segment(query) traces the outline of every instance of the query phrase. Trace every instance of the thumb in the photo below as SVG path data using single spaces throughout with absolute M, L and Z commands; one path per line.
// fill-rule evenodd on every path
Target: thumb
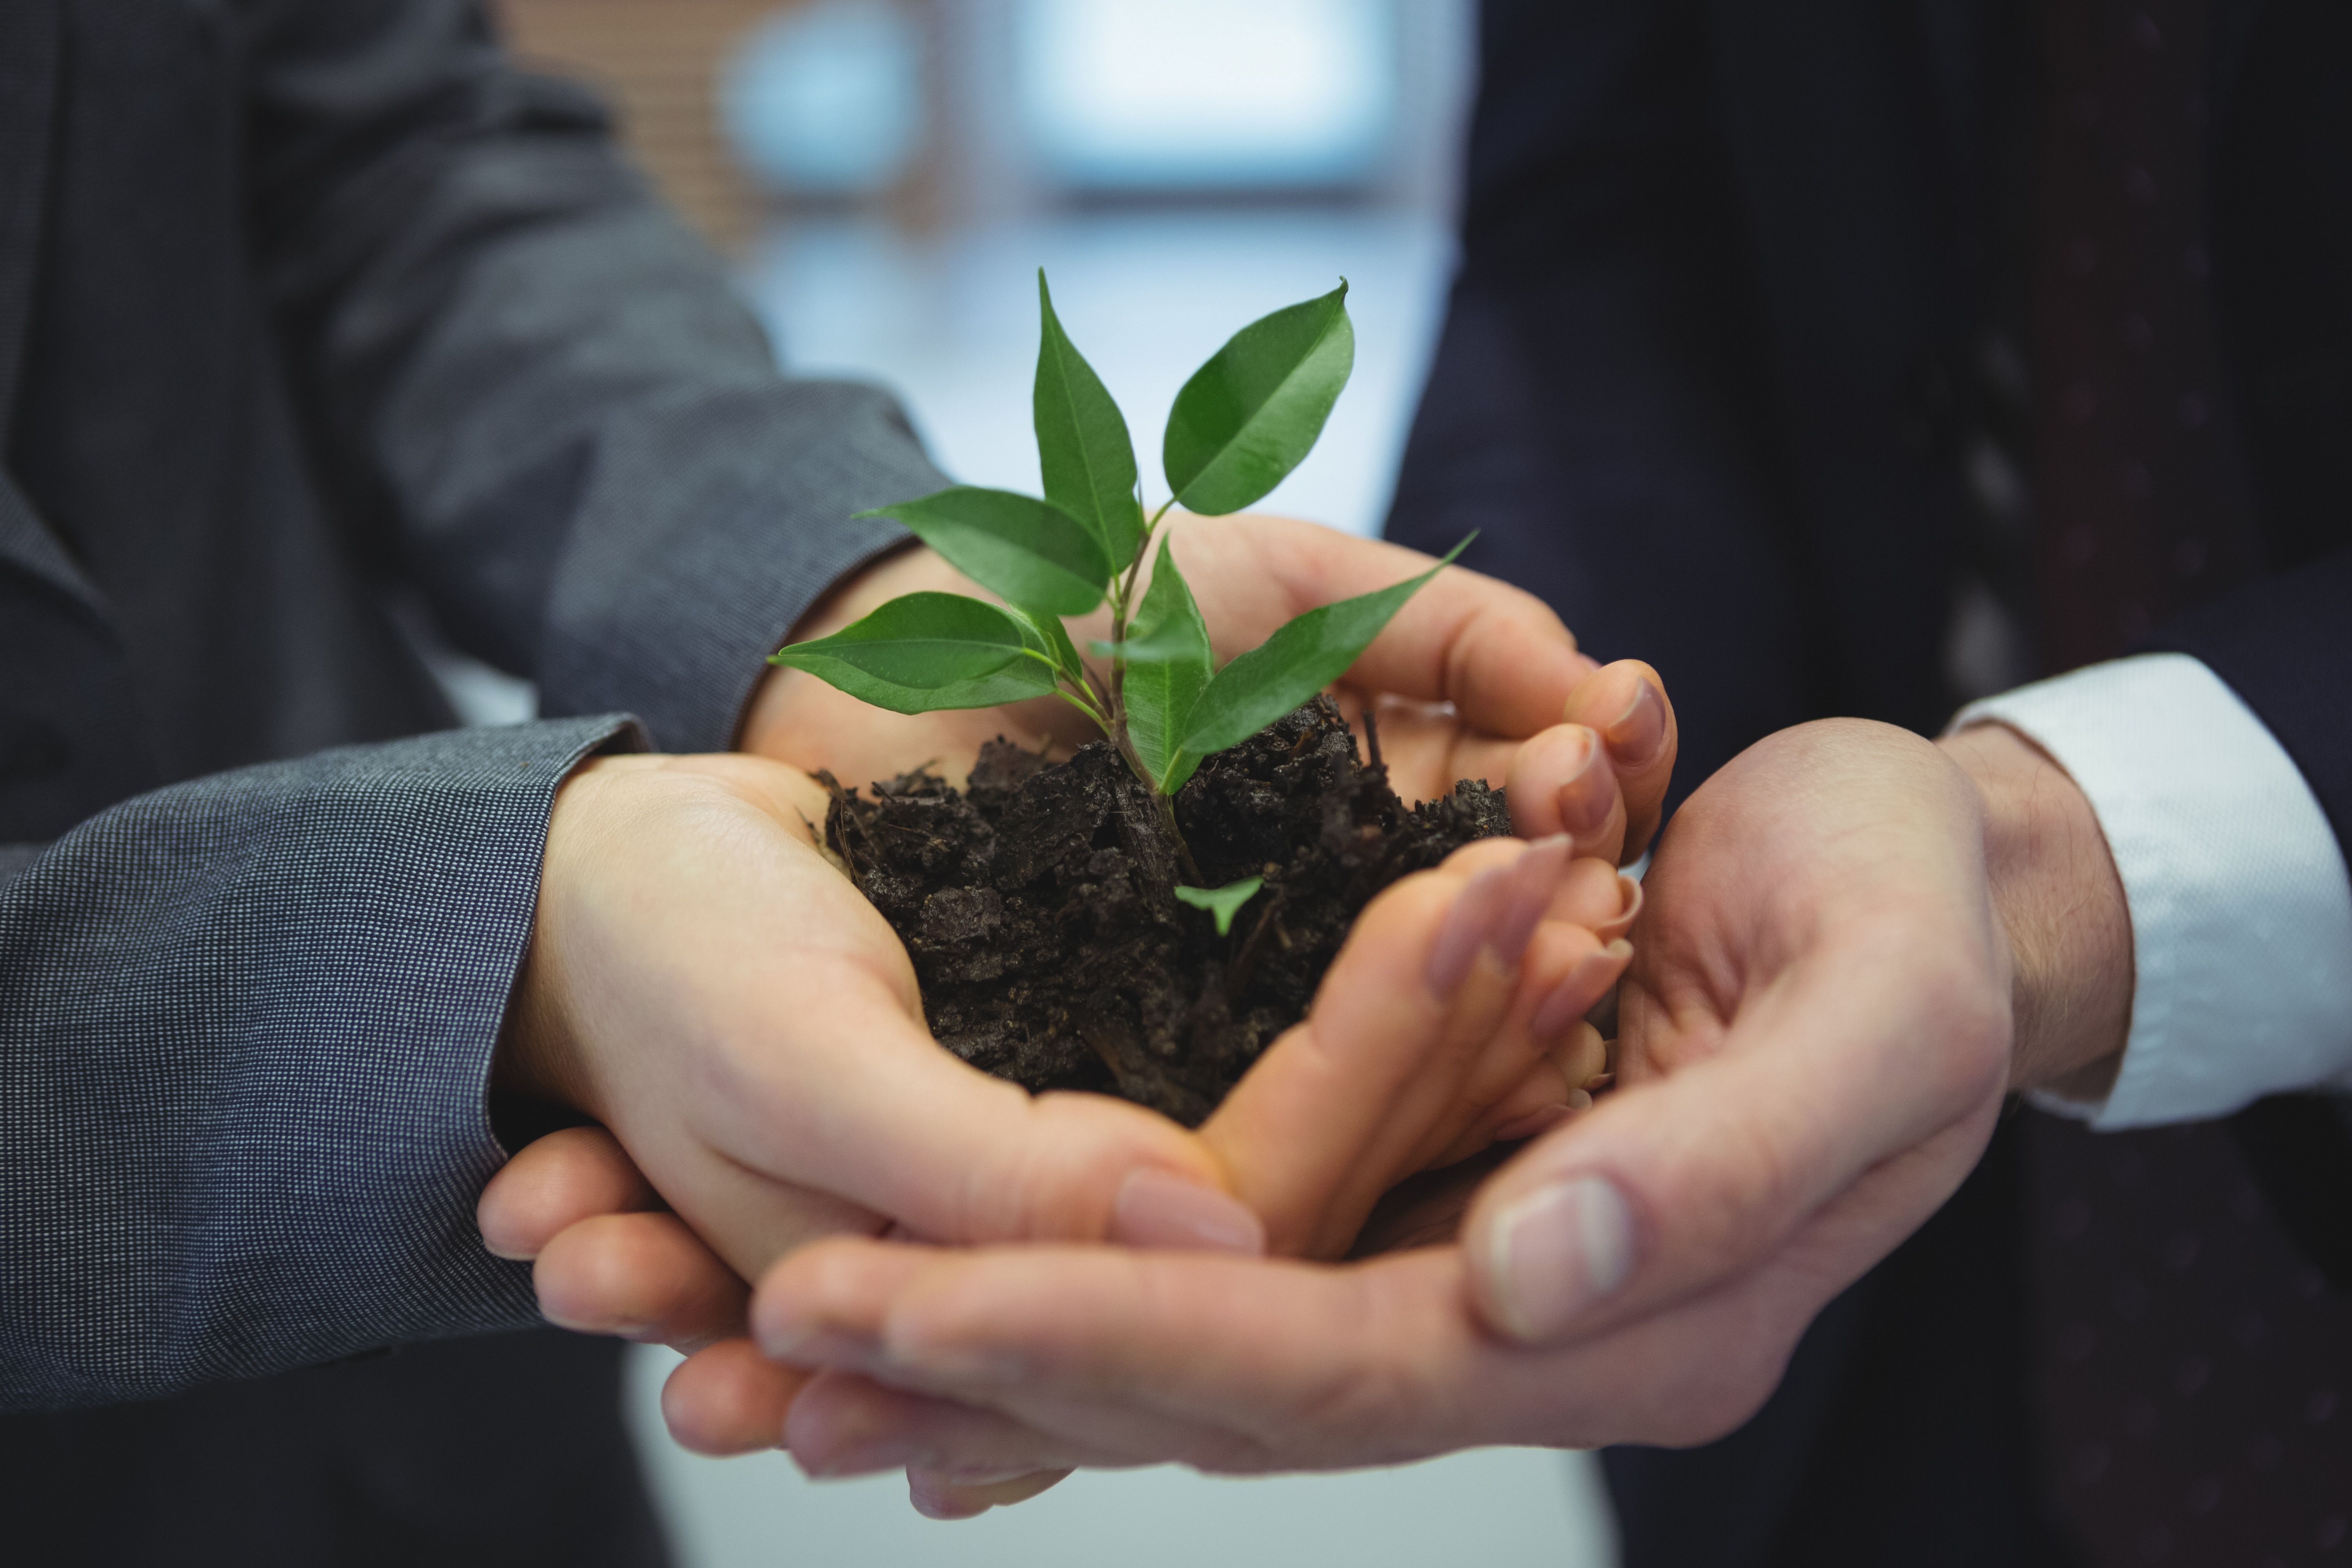
M 1798 1230 L 1869 1175 L 1866 1204 L 1839 1204 L 1841 1224 L 1859 1208 L 1858 1224 L 1895 1226 L 1886 1248 L 1940 1204 L 1966 1175 L 1990 1133 L 2005 1081 L 2008 1013 L 1964 963 L 1896 956 L 1865 942 L 1843 958 L 1804 961 L 1780 983 L 1746 996 L 1721 1044 L 1685 1067 L 1612 1094 L 1594 1112 L 1543 1138 L 1482 1190 L 1463 1230 L 1473 1301 L 1493 1331 L 1529 1343 L 1562 1343 L 1614 1326 L 1744 1275 L 1780 1252 Z M 1629 994 L 1629 1036 L 1662 1024 L 1654 997 Z
M 815 998 L 803 1016 L 831 1039 L 856 1042 L 856 1049 L 830 1052 L 822 1095 L 811 1095 L 797 1074 L 758 1070 L 776 1056 L 753 1052 L 751 1068 L 728 1083 L 707 1123 L 717 1152 L 767 1177 L 838 1195 L 894 1220 L 907 1232 L 935 1242 L 965 1244 L 1049 1240 L 1110 1240 L 1147 1246 L 1262 1250 L 1263 1230 L 1241 1202 L 1226 1194 L 1223 1167 L 1201 1140 L 1156 1112 L 1101 1095 L 1061 1092 L 1036 1096 L 970 1066 L 940 1047 L 886 976 L 835 955 L 794 955 L 780 962 L 790 993 Z

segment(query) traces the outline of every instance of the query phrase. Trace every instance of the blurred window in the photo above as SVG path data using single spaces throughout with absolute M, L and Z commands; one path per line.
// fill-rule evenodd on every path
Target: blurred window
M 1019 0 L 1015 26 L 1017 94 L 1024 129 L 1044 178 L 1076 191 L 1200 191 L 1361 186 L 1382 174 L 1394 136 L 1396 8 L 1370 0 Z
M 724 71 L 719 110 L 737 154 L 752 176 L 772 190 L 800 195 L 857 197 L 881 194 L 900 179 L 919 151 L 924 129 L 921 40 L 912 20 L 890 0 L 825 0 L 775 16 L 751 33 Z

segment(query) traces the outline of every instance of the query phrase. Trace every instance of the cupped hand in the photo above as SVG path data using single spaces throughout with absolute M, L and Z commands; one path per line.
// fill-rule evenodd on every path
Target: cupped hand
M 1632 661 L 1596 669 L 1546 606 L 1521 592 L 1458 568 L 1443 574 L 1412 600 L 1360 661 L 1339 695 L 1352 715 L 1372 709 L 1393 784 L 1410 799 L 1437 795 L 1465 775 L 1506 780 L 1518 831 L 1534 837 L 1566 833 L 1583 853 L 1631 858 L 1653 833 L 1676 747 L 1673 714 L 1653 671 Z M 538 1256 L 541 1296 L 558 1320 L 700 1348 L 673 1380 L 667 1401 L 680 1440 L 713 1452 L 770 1444 L 797 1380 L 751 1364 L 733 1341 L 739 1299 L 723 1263 L 674 1216 L 618 1209 L 612 1196 L 635 1180 L 620 1146 L 584 1132 L 528 1150 L 484 1195 L 484 1228 L 509 1256 Z M 1497 1093 L 1458 1043 L 1445 1056 L 1460 1095 L 1415 1094 L 1401 1067 L 1412 1052 L 1391 1048 L 1352 1106 L 1406 1105 L 1412 1114 L 1378 1128 L 1341 1116 L 1352 1133 L 1311 1132 L 1286 1143 L 1229 1138 L 1230 1179 L 1255 1185 L 1284 1246 L 1328 1253 L 1342 1244 L 1387 1170 L 1459 1157 L 1505 1128 L 1524 1133 L 1580 1100 L 1578 1054 L 1559 1047 Z M 1423 568 L 1418 553 L 1282 519 L 1183 519 L 1175 547 L 1226 656 L 1253 644 L 1305 607 L 1387 585 Z M 746 748 L 860 781 L 930 761 L 953 774 L 996 733 L 1072 744 L 1087 737 L 1062 704 L 907 717 L 877 710 L 793 670 L 771 675 L 746 719 Z M 825 635 L 896 595 L 925 588 L 979 593 L 928 550 L 890 556 L 853 580 L 795 630 L 800 638 Z M 1308 1177 L 1343 1166 L 1349 1138 L 1385 1134 L 1378 1152 L 1321 1194 Z M 1316 1085 L 1311 1038 L 1271 1058 L 1295 1084 Z M 1213 1202 L 1192 1222 L 1213 1241 L 1230 1225 Z M 1192 1186 L 1162 1183 L 1162 1206 L 1183 1211 Z M 1215 1138 L 1251 1106 L 1285 1100 L 1244 1096 Z M 1585 984 L 1611 973 L 1583 950 Z M 820 818 L 814 797 L 793 809 Z M 1151 1235 L 1176 1222 L 1139 1222 Z M 1482 1061 L 1512 1061 L 1515 1046 Z
M 1277 1039 L 1194 1140 L 1159 1117 L 1097 1096 L 1028 1096 L 952 1061 L 923 1031 L 903 950 L 863 899 L 808 846 L 803 814 L 824 800 L 804 775 L 753 759 L 625 757 L 593 764 L 558 801 L 536 935 L 501 1060 L 502 1084 L 573 1105 L 614 1130 L 575 1129 L 530 1144 L 484 1193 L 485 1239 L 504 1257 L 534 1258 L 542 1307 L 559 1323 L 669 1342 L 695 1353 L 665 1398 L 683 1442 L 710 1451 L 773 1444 L 796 1381 L 740 1354 L 741 1278 L 820 1235 L 883 1229 L 967 1241 L 1101 1236 L 1140 1246 L 1226 1246 L 1339 1254 L 1389 1184 L 1586 1106 L 1605 1051 L 1583 1015 L 1619 978 L 1638 888 L 1600 860 L 1570 860 L 1567 840 L 1482 842 L 1380 894 L 1358 922 L 1305 1021 Z
M 986 1507 L 1005 1478 L 1055 1468 L 1178 1460 L 1213 1470 L 1300 1469 L 1392 1462 L 1477 1444 L 1691 1443 L 1722 1436 L 1763 1402 L 1813 1313 L 1934 1212 L 1979 1157 L 2017 1061 L 2054 1077 L 2118 1042 L 2112 952 L 2091 964 L 2043 963 L 2040 949 L 2120 910 L 2080 823 L 2018 829 L 2072 787 L 1997 745 L 1938 747 L 1886 727 L 1840 721 L 1784 732 L 1751 749 L 1692 796 L 1660 845 L 1621 999 L 1620 1087 L 1592 1110 L 1536 1142 L 1477 1190 L 1450 1242 L 1345 1265 L 1066 1247 L 959 1250 L 830 1240 L 788 1258 L 761 1283 L 754 1329 L 772 1356 L 819 1375 L 791 1409 L 790 1444 L 813 1470 L 883 1458 L 913 1466 L 919 1501 L 947 1514 Z M 2037 831 L 2088 869 L 2072 892 L 2031 871 L 2053 858 L 2016 852 Z M 2066 1050 L 2042 1040 L 2012 1058 L 2012 1018 L 2069 1019 Z M 2072 998 L 2028 992 L 2096 973 Z
M 1571 860 L 1565 838 L 1536 844 L 1485 840 L 1385 890 L 1360 917 L 1305 1020 L 1276 1039 L 1199 1133 L 1201 1155 L 1245 1209 L 1187 1174 L 1146 1166 L 1127 1176 L 1106 1218 L 1071 1214 L 1028 1235 L 1100 1234 L 1140 1247 L 1215 1247 L 1338 1256 L 1383 1191 L 1414 1171 L 1450 1163 L 1591 1106 L 1583 1087 L 1605 1068 L 1603 1042 L 1583 1016 L 1622 973 L 1629 951 L 1621 935 L 1638 905 L 1638 888 L 1598 859 Z M 800 1378 L 747 1355 L 740 1336 L 744 1290 L 728 1262 L 747 1255 L 727 1237 L 750 1230 L 753 1247 L 790 1247 L 777 1225 L 873 1233 L 876 1222 L 844 1226 L 821 1205 L 812 1216 L 794 1213 L 808 1198 L 797 1190 L 723 1190 L 714 1210 L 691 1159 L 622 1145 L 599 1129 L 574 1129 L 529 1145 L 494 1182 L 482 1205 L 485 1237 L 504 1255 L 535 1258 L 541 1304 L 557 1322 L 668 1342 L 693 1352 L 666 1393 L 665 1407 L 681 1441 L 708 1452 L 773 1445 Z M 613 1092 L 571 1085 L 564 1096 L 598 1114 L 615 1115 Z M 902 1205 L 887 1209 L 906 1233 L 934 1235 L 929 1220 Z M 1036 1178 L 1061 1192 L 1054 1151 L 1039 1150 Z M 1047 1096 L 1074 1110 L 1110 1104 L 1089 1096 Z M 660 1210 L 653 1185 L 671 1194 L 693 1223 Z M 695 1106 L 618 1109 L 617 1114 L 656 1118 Z M 838 1090 L 811 1073 L 801 1092 L 817 1098 Z M 822 1052 L 822 1023 L 808 1038 Z
M 735 756 L 611 757 L 593 762 L 562 786 L 552 814 L 531 942 L 496 1061 L 499 1086 L 577 1109 L 611 1133 L 544 1139 L 486 1189 L 479 1215 L 491 1250 L 537 1259 L 543 1304 L 558 1322 L 691 1344 L 725 1338 L 741 1317 L 738 1285 L 796 1247 L 830 1233 L 876 1234 L 892 1224 L 945 1241 L 1118 1237 L 1128 1226 L 1158 1238 L 1180 1223 L 1255 1243 L 1255 1219 L 1223 1191 L 1217 1163 L 1194 1137 L 1159 1116 L 1101 1096 L 1029 1094 L 976 1071 L 937 1047 L 924 1024 L 910 962 L 888 924 L 812 843 L 828 795 L 803 773 L 766 760 Z
M 1654 671 L 1634 660 L 1597 667 L 1540 599 L 1458 566 L 1443 572 L 1408 602 L 1351 669 L 1338 693 L 1353 724 L 1370 709 L 1392 785 L 1408 803 L 1445 794 L 1462 777 L 1507 786 L 1516 832 L 1530 839 L 1570 834 L 1579 853 L 1625 862 L 1640 856 L 1654 833 L 1678 742 L 1671 706 Z M 1072 748 L 1095 733 L 1082 715 L 1051 697 L 996 709 L 904 715 L 878 710 L 800 670 L 778 669 L 768 677 L 748 710 L 740 742 L 745 750 L 860 785 L 928 762 L 959 781 L 985 742 L 1002 733 L 1034 747 Z M 1426 555 L 1296 520 L 1255 515 L 1208 518 L 1177 515 L 1165 525 L 1222 660 L 1257 645 L 1290 618 L 1318 605 L 1391 585 L 1428 568 Z M 927 589 L 990 597 L 927 548 L 910 548 L 883 559 L 844 584 L 794 628 L 795 642 L 831 634 L 898 595 Z M 1107 611 L 1077 640 L 1108 636 Z

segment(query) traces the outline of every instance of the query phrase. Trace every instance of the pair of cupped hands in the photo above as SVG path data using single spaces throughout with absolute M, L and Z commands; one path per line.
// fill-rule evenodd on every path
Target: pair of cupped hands
M 1026 1092 L 967 1068 L 930 1039 L 904 948 L 813 840 L 828 797 L 804 769 L 861 783 L 930 761 L 953 777 L 994 734 L 1067 744 L 1086 737 L 1044 707 L 898 717 L 782 670 L 754 697 L 739 754 L 600 759 L 559 793 L 534 935 L 496 1068 L 502 1086 L 573 1107 L 596 1122 L 530 1142 L 484 1192 L 480 1227 L 494 1253 L 528 1259 L 551 1321 L 686 1350 L 662 1400 L 674 1436 L 709 1454 L 783 1446 L 816 1475 L 906 1468 L 918 1508 L 953 1518 L 1031 1496 L 1074 1468 L 1174 1461 L 1229 1472 L 1402 1461 L 1475 1444 L 1696 1441 L 1728 1430 L 1760 1403 L 1817 1309 L 1941 1204 L 1982 1149 L 2010 1071 L 2010 950 L 1990 906 L 1969 777 L 1927 742 L 1873 725 L 1806 732 L 1752 750 L 1685 806 L 1659 849 L 1632 948 L 1622 938 L 1644 894 L 1616 873 L 1654 834 L 1677 742 L 1667 694 L 1644 664 L 1595 665 L 1540 601 L 1457 568 L 1412 598 L 1348 676 L 1342 705 L 1374 708 L 1392 784 L 1410 801 L 1474 776 L 1507 784 L 1517 839 L 1482 841 L 1389 889 L 1364 911 L 1313 1004 L 1198 1132 L 1106 1097 Z M 1416 552 L 1282 519 L 1184 519 L 1173 544 L 1225 658 L 1306 608 L 1399 582 L 1427 564 Z M 873 565 L 812 613 L 796 636 L 824 635 L 903 591 L 971 588 L 926 551 Z M 1592 1101 L 1605 1047 L 1585 1015 L 1618 986 L 1616 1089 Z M 1939 1020 L 1933 1056 L 1894 1069 L 1887 1042 L 1922 1016 Z

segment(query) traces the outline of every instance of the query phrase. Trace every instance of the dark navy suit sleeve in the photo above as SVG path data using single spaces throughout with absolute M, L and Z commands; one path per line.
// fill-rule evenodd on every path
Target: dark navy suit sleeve
M 2226 682 L 2274 735 L 2311 787 L 2347 858 L 2352 861 L 2352 550 L 2345 550 L 2170 622 L 2152 637 L 2153 646 L 2197 657 Z
M 329 452 L 341 512 L 363 520 L 425 586 L 446 628 L 472 652 L 538 681 L 542 712 L 633 711 L 664 751 L 727 747 L 767 654 L 834 580 L 906 536 L 893 524 L 850 514 L 943 486 L 892 399 L 871 387 L 781 377 L 761 326 L 730 290 L 719 263 L 665 211 L 613 147 L 603 109 L 580 88 L 514 69 L 469 0 L 291 1 L 261 7 L 250 49 L 258 237 L 281 333 Z
M 1710 71 L 1706 6 L 1689 0 L 1602 5 L 1538 0 L 1492 0 L 1481 9 L 1481 88 L 1471 132 L 1461 268 L 1401 476 L 1388 537 L 1435 552 L 1480 530 L 1464 562 L 1543 595 L 1596 658 L 1640 657 L 1656 665 L 1675 697 L 1683 737 L 1679 795 L 1761 733 L 1811 717 L 1823 694 L 1808 682 L 1800 577 L 1769 481 L 1753 293 Z
M 425 736 L 215 775 L 126 801 L 0 873 L 0 1410 L 152 1398 L 207 1382 L 265 1373 L 398 1342 L 535 1323 L 528 1268 L 486 1254 L 471 1218 L 479 1189 L 503 1159 L 483 1101 L 490 1055 L 531 926 L 548 814 L 556 786 L 586 753 L 642 740 L 626 720 L 606 717 Z

